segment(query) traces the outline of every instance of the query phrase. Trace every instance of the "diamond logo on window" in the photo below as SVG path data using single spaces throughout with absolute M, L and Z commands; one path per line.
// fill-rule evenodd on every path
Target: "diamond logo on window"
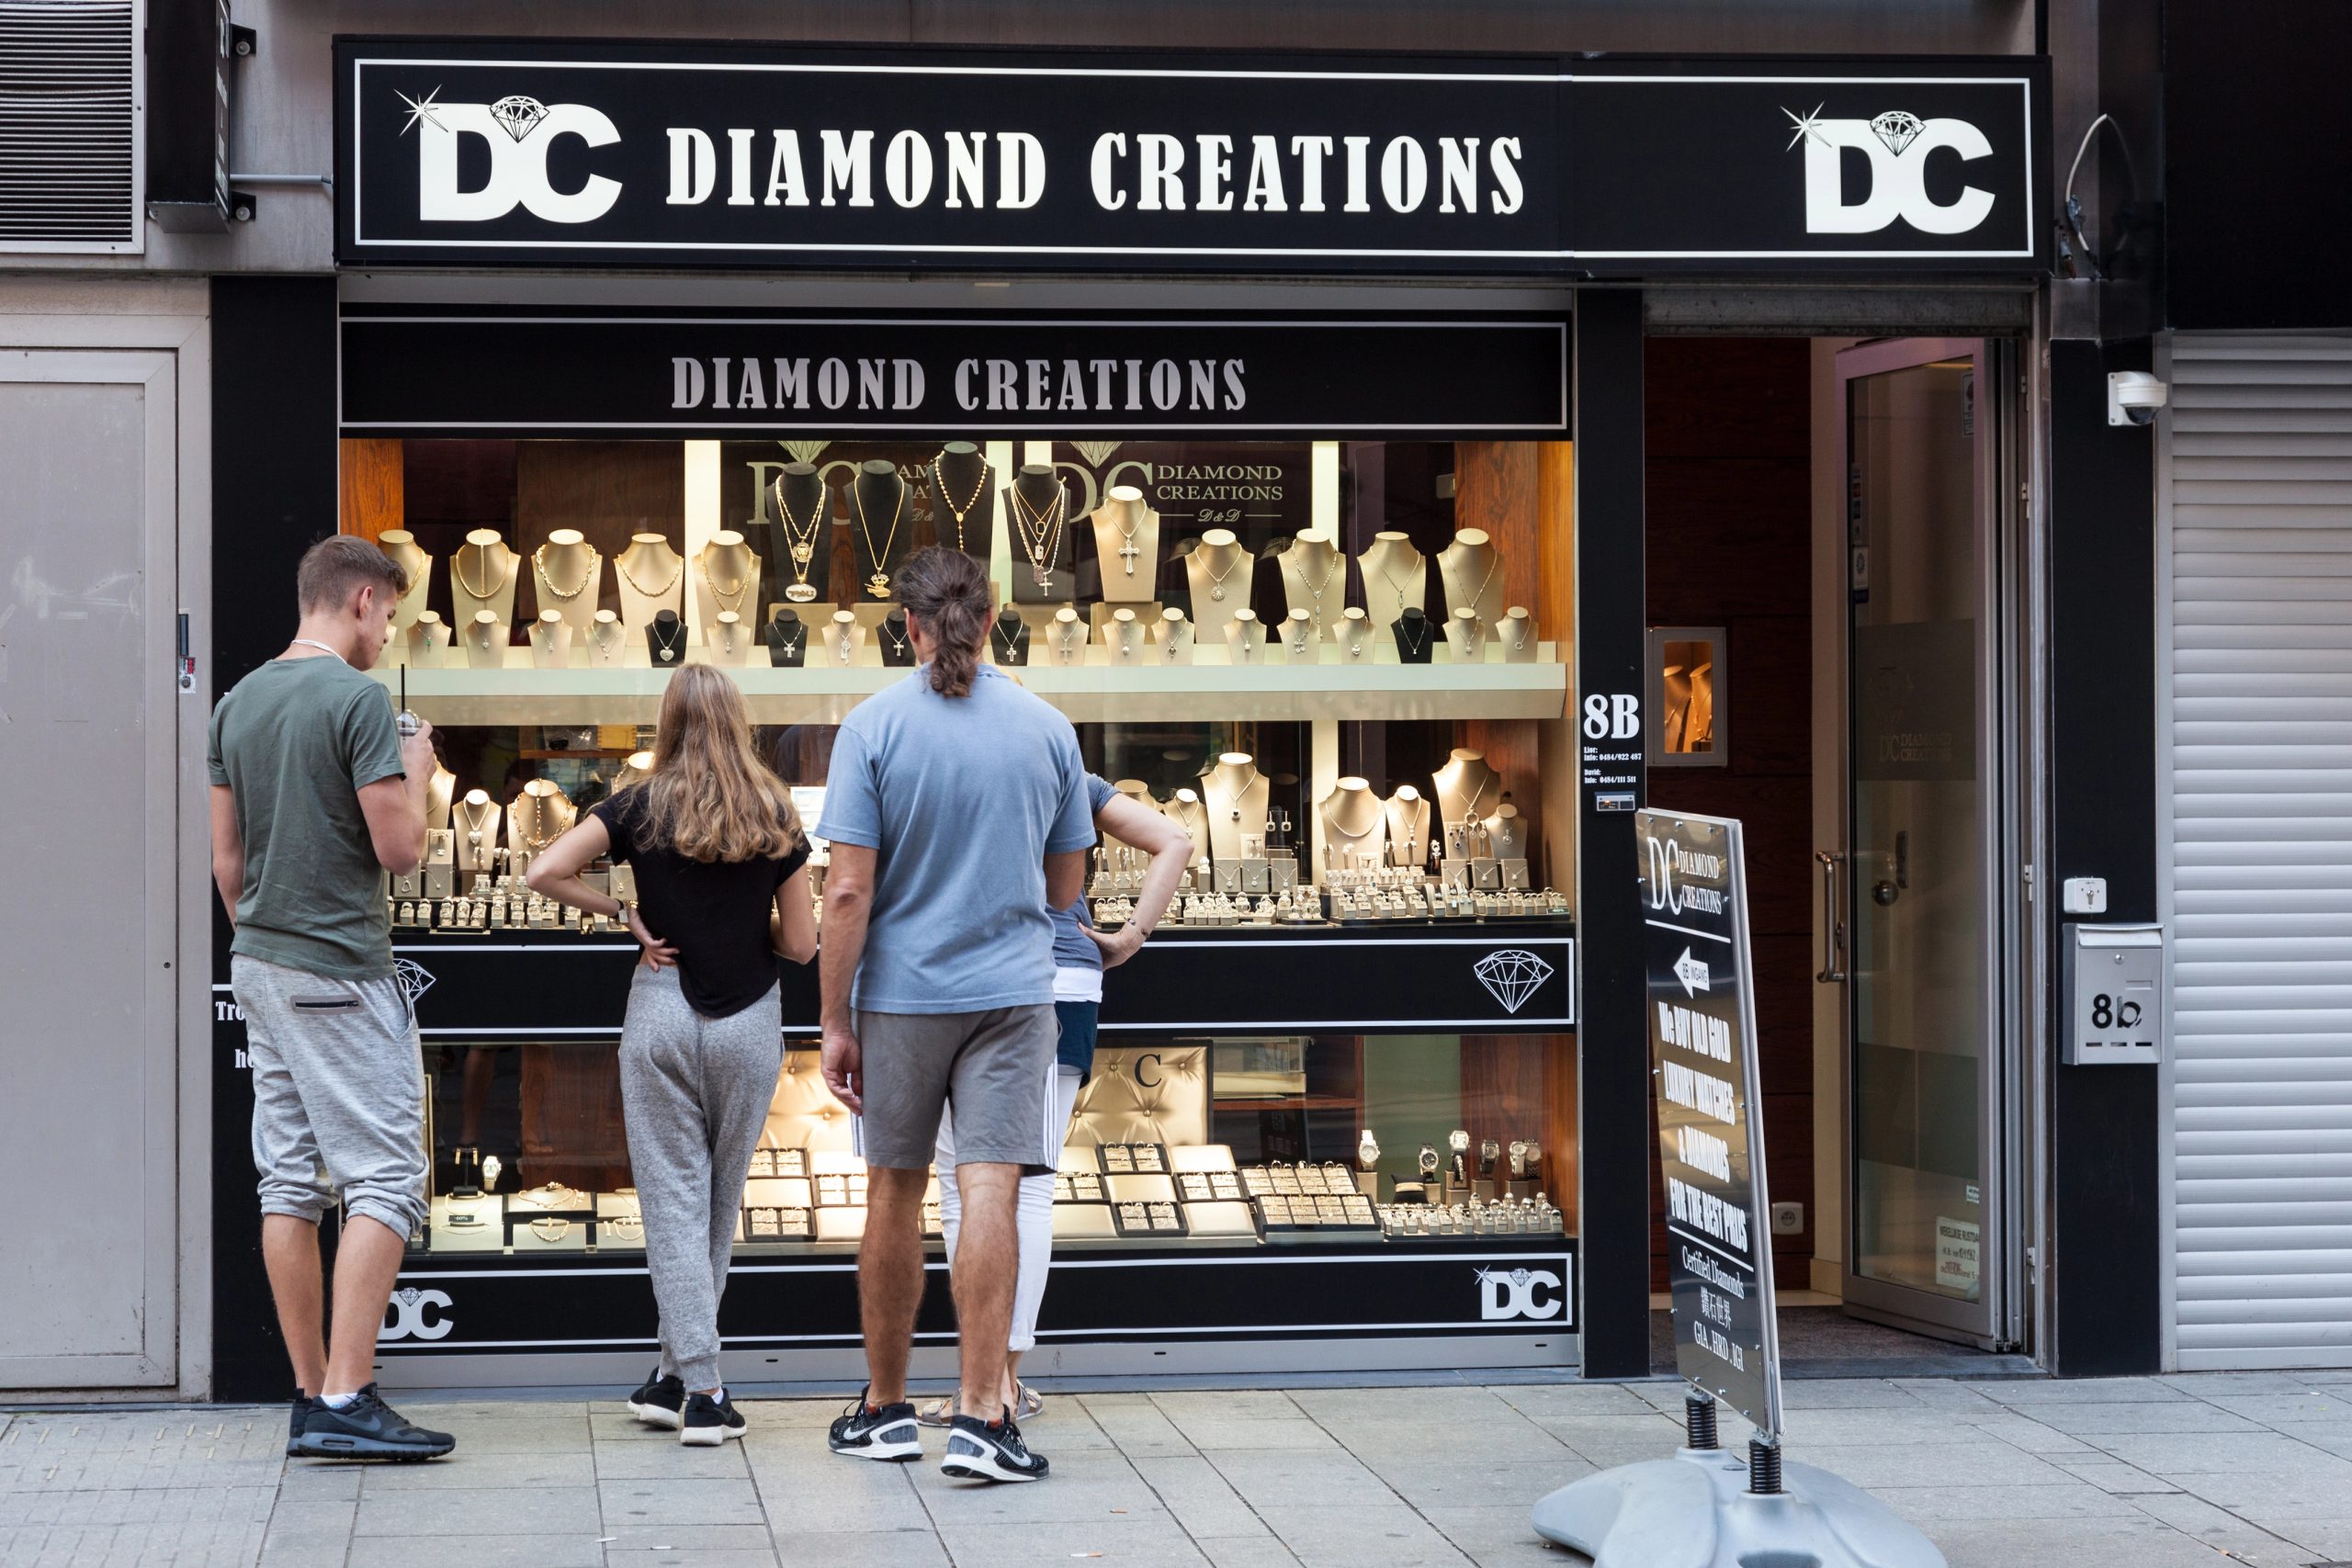
M 1485 988 L 1510 1013 L 1515 1015 L 1555 973 L 1554 966 L 1535 953 L 1522 949 L 1507 949 L 1492 953 L 1477 962 L 1473 972 Z
M 417 999 L 435 984 L 436 978 L 431 972 L 413 960 L 403 958 L 395 962 L 395 976 L 401 985 L 410 1007 L 413 1009 Z

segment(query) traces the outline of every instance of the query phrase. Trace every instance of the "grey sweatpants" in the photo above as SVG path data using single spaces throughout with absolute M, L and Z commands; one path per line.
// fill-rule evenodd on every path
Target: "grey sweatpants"
M 232 991 L 244 1018 L 254 1100 L 252 1140 L 262 1213 L 291 1215 L 315 1224 L 340 1196 L 349 1213 L 375 1219 L 404 1240 L 422 1227 L 427 1213 L 424 1077 L 419 1036 L 406 993 L 396 977 L 360 981 L 328 977 L 240 954 L 231 959 Z
M 674 967 L 637 971 L 628 1003 L 619 1061 L 628 1142 L 660 1322 L 661 1371 L 679 1376 L 690 1392 L 719 1384 L 718 1310 L 724 1289 L 745 1181 L 782 1067 L 780 994 L 773 987 L 758 1002 L 723 1020 L 705 1019 L 685 1002 Z

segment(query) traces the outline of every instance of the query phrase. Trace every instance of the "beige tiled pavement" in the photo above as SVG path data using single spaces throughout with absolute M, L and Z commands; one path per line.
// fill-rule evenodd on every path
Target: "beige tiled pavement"
M 746 1401 L 750 1438 L 719 1450 L 688 1450 L 634 1424 L 618 1403 L 539 1399 L 401 1402 L 407 1415 L 458 1435 L 458 1453 L 431 1466 L 378 1467 L 284 1461 L 282 1408 L 0 1414 L 0 1568 L 1569 1568 L 1581 1560 L 1532 1536 L 1528 1506 L 1549 1489 L 1608 1465 L 1666 1455 L 1678 1440 L 1679 1387 L 1656 1382 L 1060 1393 L 1027 1432 L 1056 1470 L 1044 1485 L 984 1487 L 949 1482 L 930 1463 L 888 1466 L 834 1458 L 822 1446 L 831 1401 Z M 2241 1563 L 2275 1568 L 2352 1558 L 2352 1371 L 2070 1382 L 1904 1379 L 1793 1382 L 1787 1386 L 1789 1453 L 1864 1485 L 1930 1535 L 1955 1568 Z

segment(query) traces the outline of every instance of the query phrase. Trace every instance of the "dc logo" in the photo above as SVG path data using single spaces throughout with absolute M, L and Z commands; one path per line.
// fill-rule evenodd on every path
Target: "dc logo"
M 378 1335 L 378 1343 L 411 1338 L 432 1341 L 445 1337 L 454 1326 L 453 1320 L 445 1314 L 452 1304 L 451 1298 L 443 1291 L 405 1287 L 394 1293 L 388 1306 L 387 1320 Z
M 1476 1270 L 1480 1289 L 1482 1320 L 1492 1321 L 1522 1318 L 1543 1320 L 1563 1316 L 1566 1303 L 1561 1276 L 1550 1269 L 1530 1269 L 1521 1266 L 1506 1273 L 1489 1269 Z
M 559 138 L 574 135 L 591 149 L 618 142 L 619 132 L 604 112 L 581 104 L 547 105 L 517 94 L 487 105 L 438 102 L 438 87 L 418 98 L 398 94 L 411 112 L 401 134 L 419 130 L 419 217 L 424 220 L 480 222 L 502 219 L 519 206 L 547 222 L 573 224 L 592 221 L 606 214 L 619 198 L 621 184 L 602 175 L 590 175 L 576 191 L 557 191 L 547 168 L 549 151 Z M 464 191 L 459 185 L 459 138 L 476 137 L 487 150 L 490 173 L 481 188 Z
M 1794 129 L 1789 146 L 1804 143 L 1807 231 L 1814 233 L 1870 233 L 1883 231 L 1899 220 L 1928 234 L 1961 234 L 1982 225 L 1996 201 L 1991 193 L 1970 185 L 1951 203 L 1936 203 L 1928 194 L 1924 177 L 1930 154 L 1948 150 L 1964 162 L 1989 156 L 1994 150 L 1986 137 L 1972 123 L 1948 117 L 1922 120 L 1905 111 L 1888 111 L 1870 119 L 1822 119 L 1819 106 L 1808 116 L 1783 107 Z M 1860 201 L 1847 202 L 1841 153 L 1848 149 L 1860 150 L 1867 157 L 1871 181 Z

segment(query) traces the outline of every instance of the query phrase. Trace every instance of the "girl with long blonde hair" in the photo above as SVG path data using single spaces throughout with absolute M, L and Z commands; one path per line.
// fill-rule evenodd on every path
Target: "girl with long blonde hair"
M 718 1377 L 718 1304 L 725 1285 L 743 1186 L 782 1066 L 777 957 L 806 964 L 817 951 L 808 870 L 808 842 L 784 785 L 756 758 L 742 699 L 730 680 L 711 666 L 680 668 L 664 691 L 650 774 L 603 801 L 529 864 L 529 887 L 571 907 L 622 919 L 643 951 L 628 1001 L 619 1061 L 628 1140 L 660 1323 L 661 1362 L 628 1402 L 639 1421 L 676 1430 L 686 1445 L 717 1447 L 745 1429 Z M 603 855 L 633 867 L 636 904 L 589 888 L 580 874 Z

